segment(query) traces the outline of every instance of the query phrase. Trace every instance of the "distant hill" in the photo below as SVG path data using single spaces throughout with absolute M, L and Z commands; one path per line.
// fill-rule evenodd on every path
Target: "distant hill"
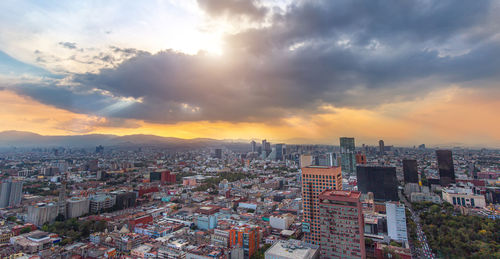
M 189 139 L 185 139 L 169 137 L 164 137 L 153 135 L 145 135 L 141 134 L 121 136 L 101 134 L 77 135 L 46 136 L 30 132 L 18 131 L 4 131 L 0 133 L 0 147 L 50 147 L 57 146 L 80 147 L 91 147 L 99 145 L 108 146 L 133 146 L 137 145 L 158 146 L 170 146 L 174 147 L 187 146 L 216 146 L 225 144 L 230 142 L 220 140 L 204 138 Z

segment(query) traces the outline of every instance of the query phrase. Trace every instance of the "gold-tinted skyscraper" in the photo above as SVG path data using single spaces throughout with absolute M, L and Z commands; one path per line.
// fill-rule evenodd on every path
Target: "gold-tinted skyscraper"
M 305 241 L 312 244 L 319 244 L 320 240 L 320 228 L 319 205 L 319 194 L 328 189 L 335 190 L 342 190 L 342 175 L 340 167 L 313 166 L 302 167 L 302 195 L 304 216 L 303 225 L 303 231 L 305 234 Z

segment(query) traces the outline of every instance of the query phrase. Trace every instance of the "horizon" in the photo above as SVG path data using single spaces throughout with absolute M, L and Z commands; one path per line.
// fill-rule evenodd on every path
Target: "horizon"
M 381 2 L 361 3 L 356 1 L 228 0 L 221 1 L 203 0 L 140 2 L 132 1 L 44 2 L 7 0 L 1 2 L 0 55 L 0 132 L 15 130 L 50 136 L 66 136 L 96 134 L 124 136 L 141 134 L 184 139 L 206 138 L 220 140 L 241 140 L 266 139 L 276 142 L 297 141 L 292 143 L 338 145 L 339 136 L 354 136 L 357 145 L 376 145 L 381 138 L 388 144 L 401 147 L 454 145 L 478 148 L 500 148 L 500 97 L 499 74 L 500 33 L 498 13 L 500 2 L 482 1 L 478 3 L 447 1 Z
M 151 134 L 131 134 L 127 135 L 109 134 L 93 133 L 87 134 L 65 135 L 45 135 L 27 131 L 5 130 L 7 131 L 0 131 L 0 138 L 2 134 L 11 133 L 34 134 L 43 137 L 69 137 L 100 136 L 108 136 L 120 138 L 121 137 L 148 136 L 168 139 L 171 138 L 181 140 L 210 140 L 222 142 L 229 142 L 235 144 L 248 144 L 255 140 L 258 145 L 263 139 L 254 138 L 246 139 L 222 139 L 198 137 L 194 138 L 182 138 L 167 136 L 163 136 Z M 424 144 L 426 149 L 454 149 L 458 148 L 469 149 L 483 149 L 498 150 L 500 148 L 492 146 L 468 146 L 461 143 L 443 143 L 436 145 L 428 145 L 423 143 L 405 146 L 406 145 L 394 145 L 386 141 L 387 146 L 393 146 L 396 148 L 408 148 L 406 149 L 418 148 L 419 145 Z M 340 146 L 340 143 L 328 142 L 296 142 L 297 139 L 279 140 L 267 139 L 267 141 L 273 144 L 298 145 L 308 146 L 306 145 L 332 146 Z M 378 143 L 356 143 L 356 147 L 359 148 L 363 145 L 370 147 L 377 147 Z M 145 145 L 151 145 L 144 143 L 133 143 L 138 146 Z M 35 143 L 32 147 L 36 146 L 38 147 L 48 145 L 38 144 L 38 146 Z M 76 144 L 72 147 L 80 147 L 80 144 Z M 88 145 L 88 147 L 93 147 L 93 145 Z M 337 140 L 342 137 L 340 135 Z M 27 148 L 31 146 L 23 146 Z M 106 146 L 113 146 L 111 145 L 103 145 Z M 56 144 L 54 146 L 61 146 Z M 12 146 L 10 143 L 8 146 Z

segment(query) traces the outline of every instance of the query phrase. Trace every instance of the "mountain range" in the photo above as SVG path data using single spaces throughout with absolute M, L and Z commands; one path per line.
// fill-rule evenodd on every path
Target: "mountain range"
M 205 138 L 185 139 L 169 137 L 164 137 L 153 135 L 145 135 L 141 134 L 121 136 L 105 134 L 71 135 L 47 136 L 25 131 L 4 131 L 0 133 L 0 147 L 53 147 L 57 146 L 72 147 L 94 147 L 99 145 L 108 146 L 132 146 L 136 145 L 181 147 L 179 146 L 215 146 L 232 143 L 235 141 L 220 140 Z

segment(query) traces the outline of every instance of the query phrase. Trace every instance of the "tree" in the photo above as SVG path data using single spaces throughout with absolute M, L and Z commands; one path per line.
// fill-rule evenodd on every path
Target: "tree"
M 23 234 L 31 232 L 32 228 L 31 230 L 31 227 L 25 227 L 20 230 L 20 234 Z
M 56 218 L 55 217 L 55 221 L 61 222 L 65 220 L 65 216 L 62 214 L 58 214 Z

